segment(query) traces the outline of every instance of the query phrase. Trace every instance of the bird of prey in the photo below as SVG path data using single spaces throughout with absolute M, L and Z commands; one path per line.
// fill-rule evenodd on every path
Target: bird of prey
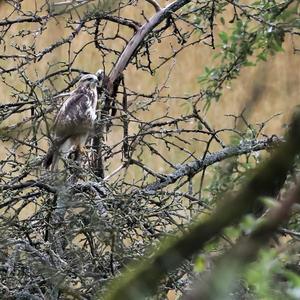
M 53 130 L 54 132 L 52 143 L 44 159 L 43 165 L 47 168 L 51 165 L 51 169 L 53 170 L 60 156 L 66 157 L 73 152 L 77 153 L 77 155 L 82 152 L 82 148 L 85 144 L 89 135 L 93 129 L 96 116 L 96 109 L 98 97 L 96 88 L 102 84 L 98 81 L 105 76 L 98 76 L 102 74 L 99 70 L 97 75 L 89 74 L 83 76 L 80 80 L 77 88 L 73 91 L 71 93 L 69 97 L 62 105 L 56 116 Z

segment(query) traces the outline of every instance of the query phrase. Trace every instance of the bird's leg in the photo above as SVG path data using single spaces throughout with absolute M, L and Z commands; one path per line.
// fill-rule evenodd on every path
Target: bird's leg
M 85 156 L 87 155 L 87 151 L 84 145 L 81 144 L 77 146 L 73 153 L 74 153 L 74 161 L 80 161 L 80 158 Z
M 73 167 L 73 180 L 82 179 L 84 179 L 83 175 L 81 173 L 81 167 L 82 157 L 88 154 L 87 153 L 85 146 L 82 146 L 82 144 L 80 144 L 76 146 L 76 147 L 73 151 L 73 160 L 76 166 Z
M 79 152 L 81 156 L 86 156 L 87 154 L 87 150 L 85 146 L 85 145 L 80 144 L 78 147 L 79 148 Z

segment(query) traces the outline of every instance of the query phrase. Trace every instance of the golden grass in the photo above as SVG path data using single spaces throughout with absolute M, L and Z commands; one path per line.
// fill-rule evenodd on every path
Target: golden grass
M 288 37 L 284 45 L 285 51 L 272 58 L 266 63 L 262 63 L 256 67 L 249 67 L 242 70 L 241 76 L 226 88 L 220 102 L 213 104 L 207 113 L 203 113 L 208 122 L 216 129 L 231 127 L 232 119 L 225 114 L 239 114 L 246 104 L 250 101 L 249 97 L 254 86 L 259 84 L 265 87 L 261 100 L 255 105 L 250 118 L 252 122 L 260 122 L 279 112 L 283 114 L 270 123 L 265 130 L 266 134 L 281 133 L 283 123 L 287 121 L 288 117 L 294 106 L 298 104 L 299 90 L 299 79 L 300 56 L 293 54 L 291 41 Z M 172 95 L 185 95 L 196 93 L 201 87 L 197 81 L 197 77 L 202 73 L 204 66 L 210 66 L 214 64 L 212 57 L 215 51 L 204 45 L 189 48 L 182 52 L 178 56 L 163 67 L 153 77 L 130 65 L 125 72 L 125 80 L 128 88 L 144 93 L 151 93 L 156 86 L 161 87 L 168 76 L 169 69 L 173 67 L 171 75 L 162 93 Z M 26 71 L 27 75 L 33 80 L 45 75 L 51 65 L 51 72 L 60 67 L 57 63 L 67 60 L 69 45 L 63 45 L 52 53 L 46 55 L 40 62 L 32 63 Z M 103 58 L 91 42 L 76 59 L 73 66 L 93 73 L 102 66 L 104 59 L 107 72 L 111 69 L 111 64 L 116 58 L 111 54 Z M 41 50 L 71 33 L 69 29 L 64 28 L 64 17 L 60 17 L 56 21 L 52 21 L 47 24 L 47 30 L 37 40 L 37 49 Z M 172 117 L 181 115 L 184 109 L 181 101 L 172 101 L 152 105 L 151 110 L 139 113 L 139 117 L 145 120 L 152 120 L 165 114 L 167 109 Z M 154 63 L 159 56 L 170 51 L 170 42 L 177 48 L 175 40 L 169 39 L 151 48 Z M 71 53 L 79 50 L 91 40 L 90 35 L 81 32 L 72 42 L 70 46 Z M 10 88 L 0 82 L 0 89 L 2 103 L 8 103 L 12 101 Z M 121 139 L 122 135 L 121 130 L 113 127 L 107 139 L 108 144 L 113 145 Z M 139 7 L 131 7 L 126 10 L 125 15 L 141 22 L 144 20 L 139 12 Z M 33 24 L 23 24 L 11 27 L 9 34 L 15 33 L 24 28 L 29 29 L 38 28 Z M 8 80 L 20 89 L 25 88 L 15 73 Z M 15 115 L 2 125 L 13 124 L 24 119 L 24 114 Z M 122 42 L 113 40 L 109 42 L 114 48 L 121 49 L 126 45 Z M 180 153 L 176 152 L 168 154 L 171 160 L 181 161 Z M 5 4 L 0 13 L 0 17 L 7 16 L 11 9 Z M 151 6 L 145 4 L 145 13 L 149 17 L 154 13 Z M 17 41 L 21 44 L 28 44 L 32 39 L 31 35 Z M 35 2 L 26 0 L 23 6 L 30 11 Z M 190 150 L 194 150 L 199 153 L 199 147 L 198 143 L 192 143 Z M 56 89 L 63 87 L 65 83 L 55 80 Z M 165 167 L 157 164 L 153 168 L 163 172 Z M 113 34 L 116 29 L 114 25 L 105 30 Z M 1 150 L 0 159 L 5 159 L 6 150 Z M 40 144 L 43 149 L 47 147 L 46 139 Z M 163 154 L 167 153 L 168 149 L 160 148 Z M 129 37 L 133 33 L 127 29 L 126 33 Z M 8 62 L 1 61 L 1 65 L 8 66 Z M 8 46 L 7 53 L 14 50 Z M 131 130 L 136 130 L 135 126 L 131 125 Z M 111 169 L 118 165 L 115 161 Z M 44 94 L 39 93 L 41 100 Z M 48 88 L 53 89 L 47 82 Z M 160 1 L 163 6 L 165 1 Z M 145 160 L 150 163 L 150 158 Z M 9 40 L 7 35 L 7 44 Z

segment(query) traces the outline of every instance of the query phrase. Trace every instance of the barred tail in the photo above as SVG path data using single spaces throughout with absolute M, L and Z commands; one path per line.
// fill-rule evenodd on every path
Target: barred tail
M 44 158 L 43 162 L 43 166 L 47 169 L 52 165 L 51 170 L 54 170 L 54 168 L 56 164 L 59 157 L 59 149 L 62 144 L 70 137 L 68 136 L 61 138 L 56 138 L 53 142 Z

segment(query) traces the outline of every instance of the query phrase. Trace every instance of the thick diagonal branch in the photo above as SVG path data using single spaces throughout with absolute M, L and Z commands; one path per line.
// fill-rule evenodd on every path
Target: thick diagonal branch
M 194 291 L 184 299 L 187 300 L 199 300 L 220 299 L 225 298 L 229 294 L 237 279 L 248 264 L 254 261 L 256 258 L 260 249 L 267 244 L 280 225 L 289 218 L 294 203 L 299 203 L 300 197 L 300 184 L 292 190 L 286 198 L 268 212 L 264 218 L 256 227 L 249 236 L 241 238 L 236 245 L 220 258 L 217 262 L 213 272 L 206 277 L 201 279 L 202 284 L 198 285 Z
M 101 111 L 100 118 L 102 121 L 101 126 L 96 130 L 97 134 L 93 141 L 93 148 L 95 152 L 95 157 L 93 162 L 95 173 L 98 177 L 104 178 L 104 171 L 101 153 L 102 147 L 101 142 L 103 138 L 104 130 L 109 122 L 109 118 L 107 118 L 110 109 L 112 106 L 112 115 L 114 115 L 114 100 L 122 77 L 122 73 L 130 62 L 134 54 L 141 45 L 150 32 L 164 20 L 168 18 L 173 13 L 192 0 L 176 0 L 171 3 L 162 9 L 156 9 L 156 12 L 150 20 L 140 27 L 135 29 L 137 30 L 122 52 L 113 68 L 104 83 L 104 89 L 108 92 L 104 100 L 104 106 Z
M 120 73 L 122 73 L 129 63 L 132 57 L 138 48 L 142 43 L 149 33 L 158 25 L 164 20 L 168 18 L 171 14 L 181 8 L 192 0 L 178 0 L 171 3 L 164 8 L 157 11 L 155 15 L 146 23 L 140 27 L 131 39 L 123 51 L 116 64 L 109 75 L 109 79 L 111 86 L 118 77 Z

